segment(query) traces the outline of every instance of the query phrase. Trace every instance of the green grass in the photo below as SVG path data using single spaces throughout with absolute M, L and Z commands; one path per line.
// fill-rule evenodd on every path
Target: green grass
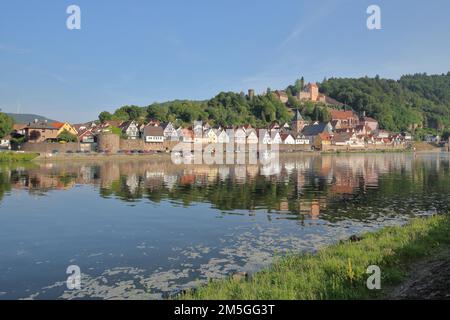
M 187 293 L 177 298 L 184 299 L 253 299 L 257 300 L 266 299 L 270 300 L 285 299 L 368 299 L 381 297 L 388 293 L 389 289 L 400 283 L 406 274 L 410 264 L 426 257 L 445 245 L 450 244 L 450 220 L 448 215 L 427 218 L 415 219 L 405 226 L 399 227 L 388 227 L 376 232 L 364 234 L 361 241 L 355 242 L 346 241 L 324 248 L 314 255 L 308 254 L 287 256 L 280 258 L 269 268 L 256 273 L 249 279 L 239 280 L 231 279 L 212 281 L 197 289 Z M 369 275 L 365 272 L 370 265 L 380 266 L 382 275 L 381 282 L 382 290 L 370 290 L 365 286 Z
M 30 161 L 36 158 L 39 154 L 35 153 L 24 153 L 6 152 L 0 152 L 0 162 L 19 162 Z

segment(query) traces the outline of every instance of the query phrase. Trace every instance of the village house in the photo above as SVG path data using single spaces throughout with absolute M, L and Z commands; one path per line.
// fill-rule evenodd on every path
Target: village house
M 259 141 L 260 145 L 261 144 L 267 145 L 272 144 L 272 140 L 269 131 L 266 129 L 256 129 Z
M 379 125 L 378 121 L 370 117 L 363 116 L 360 120 L 360 124 L 365 126 L 369 128 L 371 132 L 377 131 L 379 129 Z
M 187 143 L 191 143 L 194 142 L 194 131 L 190 129 L 186 128 L 182 128 L 180 127 L 178 132 L 180 139 L 180 141 Z
M 364 147 L 364 139 L 359 138 L 354 132 L 345 132 L 341 133 L 335 134 L 332 137 L 332 144 L 338 146 L 362 147 Z
M 89 129 L 85 129 L 87 130 L 80 130 L 77 135 L 79 143 L 95 143 L 96 141 L 96 137 L 93 132 Z
M 240 144 L 245 144 L 247 139 L 247 137 L 245 131 L 242 127 L 239 127 L 235 130 L 234 135 L 234 139 L 235 143 Z
M 272 144 L 282 144 L 283 142 L 283 140 L 282 139 L 279 131 L 272 131 L 272 136 L 271 138 Z
M 220 129 L 219 129 L 216 134 L 217 136 L 217 142 L 221 144 L 227 144 L 230 142 L 230 138 L 226 130 Z
M 328 132 L 321 132 L 323 133 L 319 133 L 314 140 L 314 147 L 318 150 L 323 150 L 327 147 L 331 145 L 332 137 Z
M 39 142 L 50 141 L 56 141 L 58 136 L 59 129 L 49 124 L 45 121 L 43 122 L 39 122 L 35 120 L 35 121 L 27 125 L 28 126 L 24 129 L 26 138 L 31 142 Z
M 172 141 L 177 141 L 179 138 L 178 132 L 172 122 L 167 122 L 169 123 L 165 123 L 161 124 L 162 129 L 163 127 L 163 132 L 165 140 Z
M 257 135 L 256 130 L 252 129 L 246 131 L 247 137 L 247 144 L 258 144 L 259 140 Z
M 206 142 L 210 144 L 214 144 L 217 143 L 218 139 L 217 135 L 214 129 L 210 128 L 205 131 L 204 136 L 206 138 Z
M 295 143 L 295 138 L 289 133 L 281 133 L 280 136 L 283 144 L 294 145 Z
M 300 145 L 308 145 L 310 144 L 310 140 L 303 134 L 302 133 L 298 133 L 295 138 L 295 144 Z
M 66 122 L 54 122 L 50 125 L 58 129 L 57 135 L 59 135 L 65 131 L 73 135 L 78 135 L 78 133 L 76 129 L 70 124 Z
M 332 132 L 332 128 L 330 123 L 328 122 L 316 122 L 313 124 L 305 126 L 302 132 L 303 135 L 310 141 L 309 145 L 317 145 L 316 141 L 318 137 L 319 134 L 326 133 L 331 134 Z
M 144 141 L 147 143 L 163 143 L 165 138 L 164 136 L 164 132 L 163 128 L 159 126 L 148 125 L 143 129 Z
M 18 135 L 25 136 L 26 134 L 26 130 L 27 124 L 13 124 L 13 132 Z
M 203 121 L 195 121 L 193 126 L 192 129 L 196 135 L 200 136 L 203 133 L 204 129 L 202 122 Z
M 359 125 L 359 118 L 356 113 L 350 110 L 346 111 L 343 110 L 329 109 L 329 111 L 331 118 L 331 122 L 333 122 L 333 127 L 337 129 L 348 127 L 353 127 L 357 125 Z
M 140 138 L 140 131 L 139 126 L 137 122 L 133 120 L 131 120 L 122 123 L 119 128 L 121 129 L 124 134 L 126 134 L 127 138 L 130 140 L 136 140 Z

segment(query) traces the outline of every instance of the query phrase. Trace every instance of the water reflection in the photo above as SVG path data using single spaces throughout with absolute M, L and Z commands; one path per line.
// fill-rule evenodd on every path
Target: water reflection
M 275 254 L 296 251 L 311 251 L 352 234 L 385 225 L 400 223 L 412 216 L 446 211 L 450 202 L 450 168 L 449 153 L 426 155 L 397 154 L 308 156 L 288 155 L 282 157 L 278 167 L 243 166 L 172 166 L 169 157 L 143 161 L 110 161 L 87 163 L 48 163 L 23 166 L 0 167 L 0 298 L 157 298 L 197 284 L 209 278 L 218 278 L 237 271 L 255 271 L 271 262 Z M 65 266 L 78 263 L 83 270 L 84 288 L 76 292 L 65 290 Z M 40 272 L 29 272 L 36 267 Z

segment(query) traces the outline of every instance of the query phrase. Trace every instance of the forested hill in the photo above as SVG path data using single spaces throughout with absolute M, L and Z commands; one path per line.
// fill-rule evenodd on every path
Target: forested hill
M 419 74 L 408 76 L 404 76 L 399 80 L 380 79 L 379 77 L 354 79 L 350 78 L 332 78 L 319 83 L 319 88 L 321 92 L 357 111 L 366 111 L 367 115 L 375 118 L 379 121 L 382 128 L 396 132 L 424 127 L 424 130 L 414 130 L 415 134 L 419 136 L 423 133 L 450 130 L 450 72 L 445 75 L 433 75 Z M 188 124 L 195 120 L 202 120 L 214 125 L 240 125 L 248 123 L 258 126 L 265 126 L 276 119 L 281 123 L 291 120 L 293 116 L 292 109 L 299 109 L 306 120 L 329 121 L 328 105 L 309 101 L 299 101 L 294 97 L 305 84 L 303 78 L 296 81 L 294 85 L 288 87 L 285 91 L 289 97 L 287 105 L 283 104 L 269 88 L 267 94 L 250 97 L 243 93 L 223 92 L 209 100 L 201 101 L 179 100 L 162 103 L 154 103 L 146 107 L 126 106 L 117 109 L 114 113 L 102 112 L 99 117 L 100 121 L 111 120 L 137 120 L 142 123 L 149 119 L 157 119 L 161 121 L 174 121 L 181 123 Z
M 410 124 L 422 125 L 426 128 L 431 128 L 440 130 L 450 127 L 450 73 L 438 75 L 417 74 L 404 76 L 397 80 L 393 80 L 367 77 L 358 79 L 348 78 L 333 78 L 326 80 L 320 84 L 320 91 L 329 96 L 351 107 L 356 111 L 364 111 L 378 120 L 383 128 L 394 131 L 410 129 Z

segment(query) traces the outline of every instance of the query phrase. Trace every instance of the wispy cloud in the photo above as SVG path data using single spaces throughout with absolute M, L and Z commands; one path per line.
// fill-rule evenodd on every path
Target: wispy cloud
M 291 77 L 296 77 L 299 69 L 308 63 L 305 56 L 299 61 L 297 49 L 291 49 L 299 47 L 294 43 L 301 43 L 301 39 L 302 35 L 314 28 L 326 18 L 332 14 L 341 3 L 336 0 L 319 1 L 311 11 L 303 12 L 298 22 L 286 35 L 275 48 L 272 59 L 263 65 L 260 71 L 255 74 L 248 76 L 241 80 L 241 84 L 261 89 L 267 88 L 269 86 L 281 85 L 285 82 Z
M 293 41 L 298 39 L 303 33 L 313 26 L 320 20 L 330 15 L 336 8 L 339 4 L 339 1 L 333 0 L 326 1 L 322 1 L 316 4 L 313 11 L 303 14 L 301 20 L 289 33 L 283 40 L 278 48 L 284 48 Z

